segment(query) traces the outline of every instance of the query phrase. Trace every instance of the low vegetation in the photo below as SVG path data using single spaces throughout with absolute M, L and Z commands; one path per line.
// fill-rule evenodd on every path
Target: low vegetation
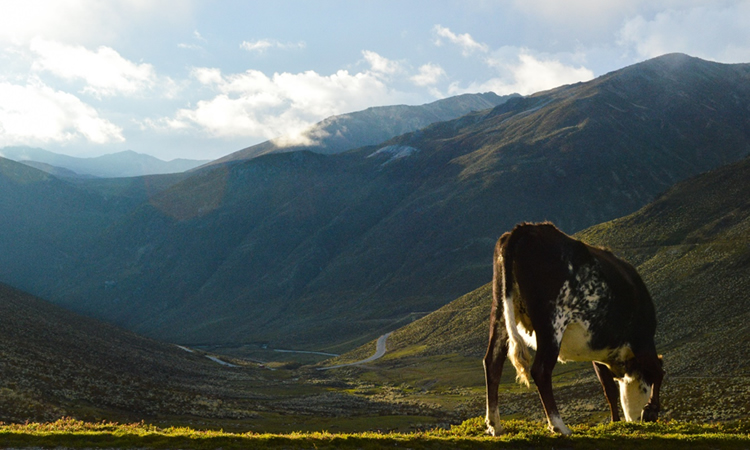
M 206 430 L 178 427 L 160 428 L 145 423 L 121 424 L 108 422 L 92 423 L 69 419 L 63 419 L 49 423 L 32 423 L 12 425 L 0 425 L 0 440 L 4 447 L 109 448 L 180 448 L 184 449 L 307 448 L 407 448 L 418 449 L 441 448 L 572 448 L 583 449 L 640 448 L 681 449 L 688 446 L 692 449 L 740 449 L 750 447 L 750 422 L 740 422 L 717 424 L 699 424 L 673 421 L 645 424 L 623 423 L 600 425 L 579 425 L 573 427 L 573 437 L 552 436 L 540 422 L 513 420 L 505 422 L 506 434 L 497 438 L 485 436 L 482 418 L 476 417 L 446 429 L 439 428 L 409 433 L 373 432 L 338 434 L 325 431 L 312 433 L 298 432 L 279 434 Z

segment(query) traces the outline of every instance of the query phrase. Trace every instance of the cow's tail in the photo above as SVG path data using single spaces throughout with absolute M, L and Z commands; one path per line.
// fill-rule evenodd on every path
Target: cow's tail
M 514 251 L 520 230 L 516 229 L 506 236 L 505 242 L 496 249 L 496 255 L 493 292 L 497 303 L 502 301 L 504 309 L 504 317 L 509 339 L 508 356 L 517 373 L 516 381 L 529 387 L 531 378 L 530 373 L 531 356 L 525 340 L 521 337 L 515 315 L 514 295 L 520 295 L 516 285 L 513 273 Z M 502 299 L 498 298 L 502 294 Z

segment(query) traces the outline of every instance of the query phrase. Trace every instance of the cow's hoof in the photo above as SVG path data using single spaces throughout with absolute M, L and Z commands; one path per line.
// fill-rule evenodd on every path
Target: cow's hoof
M 571 436 L 572 432 L 562 421 L 559 417 L 550 421 L 548 428 L 551 432 L 565 436 Z
M 498 436 L 504 434 L 505 431 L 502 425 L 498 424 L 493 426 L 488 424 L 487 427 L 486 434 L 487 434 L 491 436 Z
M 558 434 L 565 436 L 569 436 L 572 435 L 572 431 L 568 427 L 563 425 L 563 427 L 562 428 L 556 427 L 552 427 L 551 430 L 553 433 Z
M 641 416 L 641 421 L 646 422 L 653 422 L 657 421 L 659 412 L 658 408 L 654 407 L 650 405 L 646 405 L 643 410 Z

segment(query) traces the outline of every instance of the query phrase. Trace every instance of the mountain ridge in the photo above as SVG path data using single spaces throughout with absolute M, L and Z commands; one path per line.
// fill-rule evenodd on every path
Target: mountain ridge
M 360 111 L 331 116 L 313 125 L 303 132 L 304 144 L 294 144 L 292 140 L 288 145 L 281 143 L 290 138 L 273 139 L 238 151 L 207 164 L 203 167 L 234 161 L 244 160 L 271 153 L 307 150 L 323 154 L 334 154 L 365 146 L 378 144 L 395 136 L 424 127 L 432 123 L 453 119 L 473 111 L 491 108 L 519 94 L 499 96 L 491 92 L 480 94 L 464 94 L 417 106 L 399 105 L 372 107 Z
M 130 150 L 88 158 L 75 157 L 51 152 L 40 148 L 24 147 L 5 147 L 0 150 L 0 156 L 28 165 L 63 178 L 83 178 L 94 177 L 107 178 L 130 177 L 159 174 L 167 174 L 183 172 L 199 166 L 207 162 L 202 160 L 192 160 L 179 158 L 168 161 L 164 161 L 155 157 Z

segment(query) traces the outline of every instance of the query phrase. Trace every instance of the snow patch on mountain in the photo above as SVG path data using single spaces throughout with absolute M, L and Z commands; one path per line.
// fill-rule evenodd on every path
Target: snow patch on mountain
M 409 146 L 397 145 L 390 145 L 381 148 L 369 155 L 368 158 L 380 155 L 384 155 L 389 156 L 389 159 L 384 162 L 383 165 L 388 164 L 396 160 L 404 158 L 409 156 L 415 153 L 419 152 L 419 149 Z

